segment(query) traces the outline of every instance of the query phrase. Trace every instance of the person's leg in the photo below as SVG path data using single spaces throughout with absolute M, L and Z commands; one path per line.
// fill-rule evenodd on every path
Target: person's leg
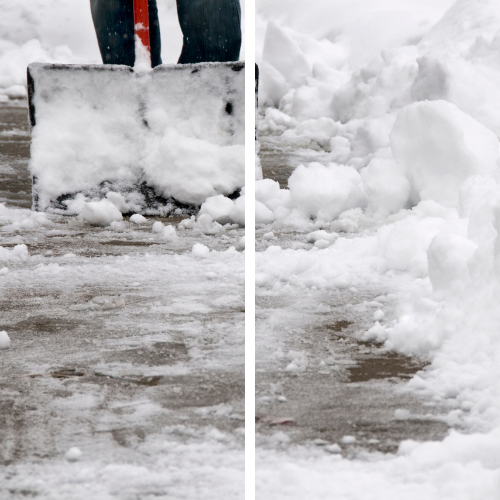
M 178 17 L 184 37 L 182 52 L 178 63 L 183 64 L 205 62 L 225 62 L 238 60 L 241 46 L 241 12 L 239 0 L 177 0 Z
M 92 17 L 102 58 L 104 64 L 120 64 L 134 66 L 135 58 L 134 27 L 133 0 L 90 0 Z M 161 40 L 156 0 L 149 0 L 149 11 L 150 33 L 152 66 L 154 67 L 162 63 L 161 58 Z

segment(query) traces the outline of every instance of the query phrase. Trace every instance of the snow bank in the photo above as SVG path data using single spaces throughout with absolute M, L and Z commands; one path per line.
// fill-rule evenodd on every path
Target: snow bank
M 362 340 L 384 343 L 385 348 L 428 359 L 430 366 L 412 378 L 406 388 L 448 408 L 446 422 L 466 431 L 451 433 L 442 443 L 402 443 L 398 455 L 382 459 L 370 454 L 365 461 L 320 456 L 305 447 L 290 448 L 285 453 L 263 452 L 258 481 L 268 498 L 332 497 L 364 498 L 360 478 L 379 489 L 373 494 L 390 498 L 496 498 L 500 465 L 496 459 L 500 424 L 500 312 L 500 229 L 499 110 L 500 66 L 498 62 L 500 7 L 494 0 L 443 2 L 434 12 L 430 2 L 398 2 L 399 11 L 392 2 L 348 2 L 355 20 L 360 8 L 373 23 L 348 26 L 346 2 L 318 2 L 293 12 L 277 0 L 259 8 L 272 22 L 261 21 L 260 33 L 267 36 L 261 52 L 263 93 L 259 127 L 269 144 L 309 159 L 294 171 L 285 190 L 269 178 L 257 182 L 256 217 L 262 227 L 262 250 L 256 258 L 258 292 L 267 297 L 317 290 L 351 289 L 353 293 L 371 286 L 391 286 L 396 303 L 393 320 L 383 313 L 374 315 L 372 327 L 359 334 Z M 388 26 L 401 14 L 427 21 L 407 31 L 404 25 Z M 371 30 L 379 30 L 373 38 L 374 51 L 366 41 Z M 326 31 L 324 17 L 339 30 Z M 387 13 L 387 21 L 373 22 L 381 13 Z M 287 56 L 280 59 L 278 50 L 287 50 Z M 394 29 L 388 38 L 381 32 Z M 326 16 L 330 9 L 337 15 Z
M 39 210 L 61 211 L 70 205 L 77 192 L 83 193 L 87 200 L 99 199 L 111 191 L 123 197 L 123 209 L 135 212 L 157 213 L 172 200 L 186 204 L 199 206 L 209 197 L 220 194 L 229 195 L 241 188 L 244 182 L 244 71 L 242 65 L 233 63 L 204 63 L 198 65 L 160 66 L 150 73 L 136 73 L 124 66 L 95 66 L 91 72 L 79 67 L 32 65 L 30 71 L 34 84 L 35 125 L 32 131 L 30 170 L 34 178 L 34 205 Z

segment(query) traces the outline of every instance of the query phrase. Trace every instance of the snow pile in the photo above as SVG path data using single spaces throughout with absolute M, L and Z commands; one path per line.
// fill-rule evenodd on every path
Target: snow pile
M 367 287 L 390 286 L 397 299 L 394 321 L 377 310 L 371 328 L 359 334 L 360 340 L 384 343 L 385 348 L 427 359 L 431 365 L 410 380 L 407 388 L 449 408 L 446 421 L 466 432 L 453 432 L 441 443 L 402 442 L 397 456 L 350 461 L 298 447 L 285 454 L 264 451 L 258 479 L 268 498 L 345 498 L 364 498 L 359 486 L 363 482 L 374 485 L 373 495 L 391 498 L 495 498 L 498 492 L 500 408 L 500 308 L 500 238 L 499 99 L 500 67 L 498 60 L 500 9 L 498 2 L 457 0 L 441 18 L 404 33 L 405 22 L 400 24 L 400 40 L 374 37 L 374 45 L 389 43 L 375 54 L 367 44 L 365 56 L 359 51 L 365 25 L 351 26 L 345 20 L 344 2 L 321 3 L 321 17 L 308 8 L 303 20 L 291 14 L 274 15 L 268 24 L 262 55 L 263 90 L 260 131 L 267 143 L 309 158 L 289 178 L 287 190 L 268 178 L 257 183 L 256 221 L 261 224 L 264 250 L 256 256 L 258 294 L 269 296 L 346 288 L 354 293 Z M 331 22 L 340 28 L 334 33 L 325 31 L 321 21 L 330 8 L 340 15 Z M 408 2 L 400 10 L 410 17 L 415 7 L 432 10 L 429 2 Z M 371 2 L 351 3 L 354 11 L 363 8 L 368 16 L 374 13 Z M 380 3 L 380 12 L 396 13 L 395 4 L 388 0 Z M 372 25 L 381 32 L 395 19 L 388 14 L 387 21 Z M 283 3 L 277 0 L 260 12 L 271 12 Z M 279 237 L 293 232 L 295 239 L 282 244 Z M 313 16 L 319 22 L 316 30 L 312 24 Z M 287 56 L 279 58 L 285 47 Z

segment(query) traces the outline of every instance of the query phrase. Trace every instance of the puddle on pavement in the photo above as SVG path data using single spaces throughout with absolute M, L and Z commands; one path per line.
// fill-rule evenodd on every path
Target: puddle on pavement
M 98 243 L 102 245 L 119 246 L 147 246 L 156 245 L 160 243 L 158 242 L 147 242 L 141 241 L 121 240 L 113 240 L 109 241 L 101 241 Z
M 188 361 L 190 357 L 186 345 L 178 342 L 157 342 L 149 346 L 147 346 L 125 350 L 115 353 L 108 357 L 108 361 L 128 362 L 128 363 L 151 366 L 161 366 L 173 364 L 182 361 Z
M 340 320 L 331 325 L 325 325 L 325 328 L 334 332 L 341 332 L 346 329 L 351 325 L 353 324 L 352 322 L 345 320 Z
M 54 378 L 59 378 L 64 379 L 62 378 L 78 377 L 82 377 L 86 374 L 82 371 L 78 371 L 77 369 L 73 368 L 64 368 L 62 369 L 54 370 L 50 372 L 51 377 Z
M 378 355 L 372 355 L 364 359 L 356 359 L 356 365 L 347 367 L 348 372 L 349 382 L 353 383 L 366 382 L 371 380 L 392 378 L 405 379 L 409 379 L 419 371 L 425 368 L 429 364 L 401 354 L 388 352 Z
M 421 360 L 398 353 L 392 352 L 384 352 L 376 345 L 372 343 L 360 341 L 352 337 L 345 331 L 355 324 L 347 320 L 339 320 L 332 324 L 327 324 L 323 326 L 330 332 L 330 337 L 333 342 L 342 339 L 363 350 L 362 352 L 352 352 L 354 364 L 346 367 L 347 373 L 348 381 L 352 383 L 367 382 L 371 380 L 375 380 L 395 378 L 405 380 L 410 378 L 429 364 Z
M 83 323 L 59 318 L 52 318 L 44 316 L 33 316 L 9 326 L 9 329 L 15 331 L 26 331 L 44 333 L 58 333 L 62 331 L 73 330 Z

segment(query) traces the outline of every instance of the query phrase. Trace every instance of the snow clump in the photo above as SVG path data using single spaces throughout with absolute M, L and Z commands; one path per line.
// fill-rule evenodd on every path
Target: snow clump
M 92 225 L 101 226 L 106 226 L 114 222 L 118 222 L 123 220 L 122 213 L 116 208 L 115 204 L 107 199 L 103 199 L 96 202 L 89 202 L 84 204 L 81 214 L 84 220 Z
M 76 462 L 80 460 L 83 454 L 82 453 L 80 449 L 76 447 L 71 447 L 65 454 L 65 459 L 69 462 Z
M 6 331 L 0 331 L 0 349 L 6 349 L 10 347 L 11 341 L 10 337 L 9 336 Z
M 130 222 L 131 222 L 138 225 L 147 223 L 147 219 L 143 216 L 140 214 L 135 214 L 130 217 Z

